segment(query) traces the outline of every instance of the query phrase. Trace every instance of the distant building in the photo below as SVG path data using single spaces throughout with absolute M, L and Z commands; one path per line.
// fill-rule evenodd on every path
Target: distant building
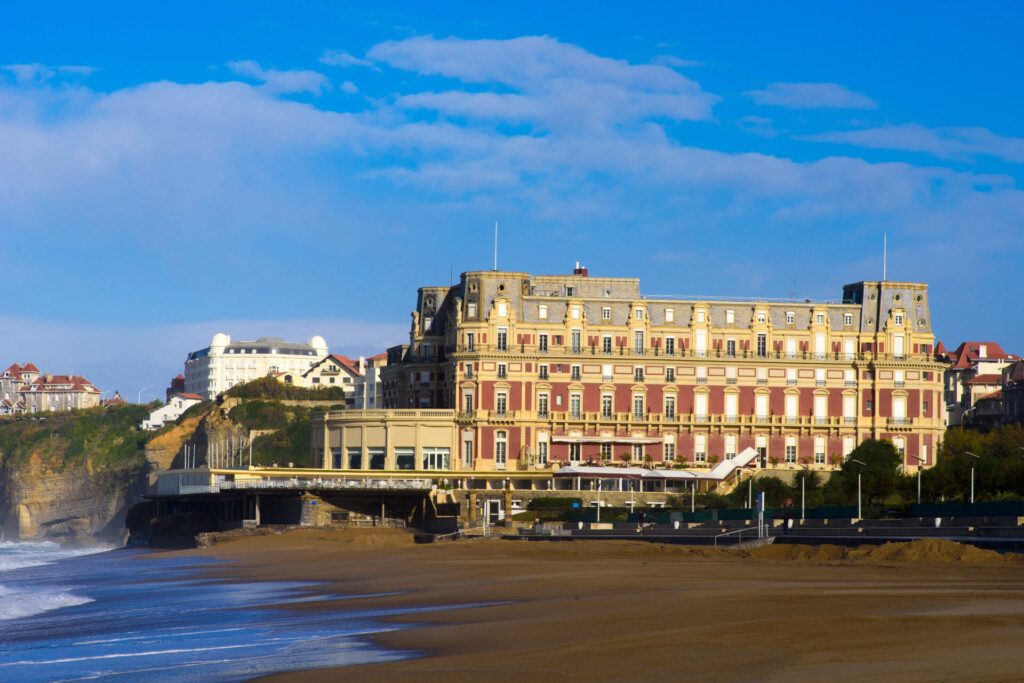
M 22 388 L 21 397 L 25 407 L 25 413 L 55 412 L 98 407 L 101 393 L 87 378 L 75 375 L 61 375 L 43 374 Z
M 120 406 L 127 405 L 127 401 L 124 400 L 121 396 L 117 390 L 111 398 L 102 400 L 100 404 L 102 408 L 103 407 L 116 407 Z
M 1003 423 L 1009 423 L 1024 424 L 1024 361 L 1017 361 L 1003 369 L 1002 373 L 1003 413 Z
M 20 365 L 14 363 L 0 375 L 0 415 L 62 411 L 95 407 L 99 405 L 101 392 L 86 378 L 75 375 L 57 375 L 41 373 L 38 367 L 31 363 Z
M 165 391 L 165 397 L 166 401 L 170 401 L 172 396 L 175 394 L 185 392 L 185 377 L 183 374 L 179 374 L 173 378 Z
M 1008 353 L 996 342 L 988 341 L 965 341 L 959 345 L 955 351 L 948 353 L 940 343 L 936 348 L 936 355 L 949 364 L 945 372 L 944 383 L 944 397 L 947 413 L 948 426 L 958 426 L 971 423 L 971 413 L 975 411 L 975 401 L 1001 388 L 1001 380 L 997 380 L 998 376 L 1004 368 L 1019 359 L 1018 356 Z M 982 377 L 971 385 L 971 380 Z M 991 403 L 986 406 L 986 410 L 991 409 Z
M 272 337 L 262 337 L 252 341 L 233 341 L 228 334 L 218 333 L 213 336 L 210 346 L 190 353 L 185 364 L 185 391 L 210 399 L 238 384 L 278 373 L 291 373 L 295 376 L 299 376 L 328 354 L 327 344 L 321 336 L 314 336 L 306 343 L 291 342 Z
M 368 358 L 361 357 L 355 359 L 339 354 L 331 354 L 316 363 L 300 376 L 296 377 L 289 373 L 277 373 L 278 379 L 286 383 L 311 388 L 330 387 L 335 386 L 340 387 L 345 391 L 346 397 L 345 402 L 348 407 L 359 408 L 376 408 L 381 395 L 381 380 L 380 371 L 387 363 L 387 353 L 382 353 Z
M 145 430 L 154 430 L 159 429 L 165 425 L 178 419 L 188 408 L 201 402 L 204 398 L 196 394 L 186 393 L 178 393 L 171 397 L 168 403 L 152 411 L 147 419 L 143 421 L 141 427 Z

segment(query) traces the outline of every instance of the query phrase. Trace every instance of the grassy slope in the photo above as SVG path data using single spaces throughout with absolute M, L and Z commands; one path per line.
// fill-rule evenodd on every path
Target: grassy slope
M 27 460 L 35 451 L 54 468 L 63 469 L 70 466 L 83 464 L 88 456 L 96 470 L 116 469 L 144 462 L 143 446 L 147 435 L 137 427 L 148 414 L 147 406 L 128 405 L 120 407 L 98 408 L 61 414 L 50 414 L 43 416 L 25 416 L 10 420 L 0 421 L 0 454 L 7 465 L 19 465 Z

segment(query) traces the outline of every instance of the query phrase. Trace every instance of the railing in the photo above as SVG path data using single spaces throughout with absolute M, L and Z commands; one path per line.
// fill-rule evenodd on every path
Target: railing
M 719 534 L 714 537 L 714 546 L 717 546 L 720 538 L 728 537 L 733 535 L 737 535 L 737 544 L 742 542 L 742 537 L 744 532 L 755 532 L 757 538 L 760 538 L 761 529 L 759 526 L 755 526 L 726 532 Z
M 361 477 L 357 475 L 351 478 L 339 479 L 330 478 L 326 479 L 293 478 L 289 479 L 248 479 L 219 483 L 220 491 L 233 490 L 275 490 L 318 489 L 345 490 L 350 489 L 376 489 L 409 490 L 430 489 L 433 484 L 432 480 L 419 478 L 409 479 L 377 479 L 370 476 Z

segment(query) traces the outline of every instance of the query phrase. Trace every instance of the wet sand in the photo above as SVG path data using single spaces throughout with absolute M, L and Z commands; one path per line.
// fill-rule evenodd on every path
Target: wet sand
M 325 589 L 347 594 L 400 593 L 396 595 L 302 604 L 301 610 L 448 605 L 502 601 L 496 605 L 398 617 L 393 620 L 419 626 L 374 636 L 379 645 L 416 653 L 419 657 L 392 663 L 280 674 L 274 680 L 454 681 L 563 679 L 574 680 L 853 680 L 1024 680 L 1024 556 L 1002 556 L 941 541 L 849 552 L 842 549 L 771 546 L 750 552 L 606 541 L 544 542 L 477 540 L 417 546 L 405 532 L 395 530 L 301 531 L 222 542 L 208 549 L 187 552 L 236 562 L 214 571 L 229 578 L 325 581 Z

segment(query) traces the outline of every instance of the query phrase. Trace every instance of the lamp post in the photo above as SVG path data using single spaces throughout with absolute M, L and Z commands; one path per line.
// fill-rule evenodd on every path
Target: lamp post
M 975 499 L 975 461 L 980 459 L 979 456 L 969 451 L 965 451 L 965 453 L 973 458 L 971 462 L 970 498 L 970 503 L 974 505 Z
M 597 479 L 597 504 L 596 521 L 600 524 L 600 518 L 601 502 L 600 498 L 601 486 L 601 480 L 599 476 Z
M 866 467 L 866 463 L 856 459 L 850 458 L 851 461 L 862 466 L 858 473 L 858 520 L 862 519 L 862 497 L 861 478 L 863 467 Z
M 752 486 L 753 472 L 750 472 L 748 478 L 748 494 L 747 505 L 748 509 L 752 507 Z
M 138 393 L 138 398 L 137 403 L 141 404 L 141 400 L 142 394 L 143 392 L 148 391 L 148 388 L 142 388 Z
M 921 477 L 924 460 L 918 456 L 910 455 L 909 457 L 913 458 L 918 461 L 917 472 L 917 504 L 921 506 L 921 489 Z

